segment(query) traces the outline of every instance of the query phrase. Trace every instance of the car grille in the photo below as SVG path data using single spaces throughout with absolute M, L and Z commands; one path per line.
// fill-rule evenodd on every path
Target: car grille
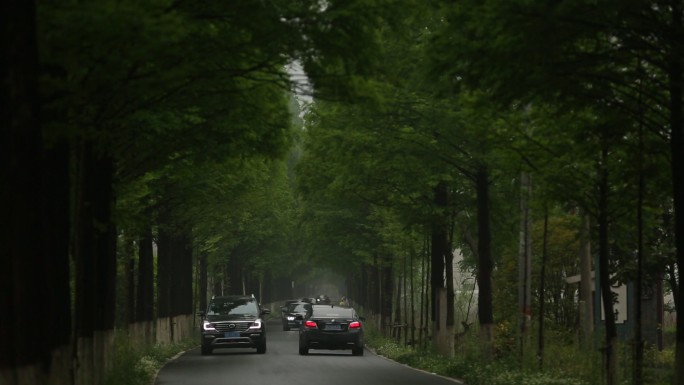
M 252 322 L 215 322 L 214 324 L 217 331 L 224 332 L 228 332 L 233 331 L 242 332 L 247 330 Z M 229 326 L 234 324 L 234 327 Z

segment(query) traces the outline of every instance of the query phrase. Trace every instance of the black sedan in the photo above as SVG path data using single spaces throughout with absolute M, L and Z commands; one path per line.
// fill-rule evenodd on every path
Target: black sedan
M 338 350 L 351 349 L 353 355 L 360 356 L 364 354 L 363 318 L 359 316 L 353 308 L 348 308 L 331 305 L 312 305 L 311 312 L 304 316 L 299 315 L 295 318 L 301 321 L 299 340 L 299 355 L 307 355 L 310 349 L 321 349 Z
M 312 305 L 307 302 L 291 302 L 281 308 L 282 314 L 281 318 L 283 330 L 287 331 L 293 328 L 299 328 L 301 324 L 301 319 L 296 319 L 297 315 L 304 317 L 310 310 Z

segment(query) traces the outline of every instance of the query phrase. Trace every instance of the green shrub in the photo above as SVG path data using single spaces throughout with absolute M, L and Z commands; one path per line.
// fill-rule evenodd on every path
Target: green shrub
M 193 338 L 179 343 L 171 344 L 159 344 L 141 348 L 133 346 L 125 335 L 121 334 L 116 337 L 115 350 L 113 357 L 112 368 L 105 376 L 105 385 L 148 385 L 152 383 L 158 370 L 172 357 L 197 345 L 197 338 Z
M 556 371 L 528 372 L 520 370 L 519 365 L 515 359 L 508 355 L 499 358 L 493 362 L 482 359 L 477 349 L 471 345 L 478 343 L 476 337 L 463 341 L 464 346 L 461 351 L 465 353 L 452 358 L 444 357 L 431 350 L 421 351 L 404 346 L 391 339 L 385 338 L 371 332 L 371 338 L 366 340 L 367 344 L 380 355 L 396 361 L 425 371 L 463 380 L 467 385 L 591 385 L 592 381 L 569 375 L 565 372 L 557 370 Z

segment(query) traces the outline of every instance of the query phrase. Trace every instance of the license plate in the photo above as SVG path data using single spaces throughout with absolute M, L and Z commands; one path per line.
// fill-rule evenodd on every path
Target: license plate
M 326 330 L 342 330 L 342 326 L 340 325 L 333 324 L 331 325 L 326 325 Z
M 225 338 L 231 338 L 240 337 L 240 333 L 238 332 L 226 332 L 225 334 Z

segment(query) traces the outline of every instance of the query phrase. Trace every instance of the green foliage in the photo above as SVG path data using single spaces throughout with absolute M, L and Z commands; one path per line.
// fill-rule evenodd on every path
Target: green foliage
M 575 375 L 570 375 L 571 371 L 561 370 L 551 370 L 540 372 L 529 372 L 521 371 L 512 360 L 511 364 L 505 359 L 489 362 L 476 355 L 458 355 L 452 358 L 448 358 L 431 351 L 422 351 L 402 346 L 393 340 L 372 336 L 366 340 L 368 345 L 372 347 L 377 354 L 407 365 L 433 373 L 462 380 L 469 385 L 526 385 L 530 384 L 541 385 L 588 385 L 593 383 Z M 478 343 L 473 339 L 469 339 L 469 344 Z M 568 362 L 573 360 L 566 355 Z
M 195 337 L 179 343 L 139 347 L 130 340 L 125 332 L 119 331 L 115 337 L 116 341 L 114 345 L 115 349 L 111 354 L 114 359 L 111 370 L 105 376 L 104 385 L 148 385 L 153 382 L 158 370 L 169 361 L 168 360 L 180 353 L 197 346 L 197 338 Z

